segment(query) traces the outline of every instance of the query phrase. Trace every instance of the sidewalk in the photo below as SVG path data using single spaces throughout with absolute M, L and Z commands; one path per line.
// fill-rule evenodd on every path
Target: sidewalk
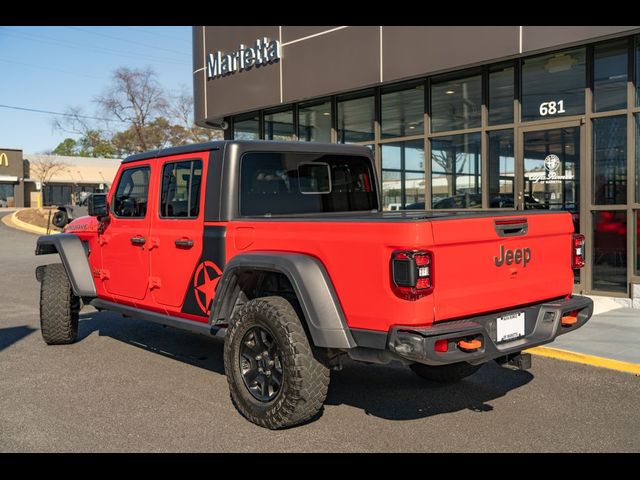
M 588 323 L 574 332 L 559 337 L 549 346 L 555 348 L 613 359 L 625 362 L 640 364 L 640 309 L 621 308 L 594 315 Z
M 576 331 L 559 337 L 553 342 L 541 348 L 532 349 L 531 353 L 609 368 L 640 374 L 640 309 L 626 308 L 617 308 L 594 315 L 588 323 Z M 565 352 L 572 352 L 580 355 L 574 355 Z

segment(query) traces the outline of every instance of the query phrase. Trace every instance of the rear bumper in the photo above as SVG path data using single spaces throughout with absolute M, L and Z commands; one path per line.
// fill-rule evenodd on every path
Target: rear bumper
M 496 358 L 519 352 L 525 349 L 549 343 L 558 336 L 575 330 L 585 324 L 593 315 L 593 301 L 586 297 L 574 296 L 570 298 L 558 300 L 466 319 L 438 323 L 427 327 L 417 327 L 397 325 L 391 328 L 386 336 L 385 349 L 410 361 L 432 365 L 442 365 L 464 361 L 473 364 L 480 364 Z M 496 323 L 498 318 L 507 314 L 525 312 L 525 335 L 517 339 L 500 343 L 496 342 Z M 458 347 L 457 342 L 462 339 L 480 339 L 481 347 L 471 351 L 466 351 Z M 562 324 L 562 317 L 577 310 L 577 320 L 574 324 L 566 326 Z M 439 340 L 449 340 L 448 350 L 444 352 L 435 352 L 435 343 Z M 358 337 L 364 338 L 358 334 L 354 335 L 359 346 L 367 346 L 358 342 Z

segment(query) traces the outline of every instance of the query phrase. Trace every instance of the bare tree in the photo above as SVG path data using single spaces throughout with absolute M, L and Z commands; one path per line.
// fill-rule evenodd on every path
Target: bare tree
M 205 128 L 197 126 L 194 122 L 194 114 L 193 110 L 194 102 L 193 97 L 184 86 L 179 92 L 171 95 L 166 112 L 169 118 L 184 129 L 184 134 L 183 143 L 211 141 L 224 138 L 224 134 L 222 130 L 218 129 Z
M 39 158 L 29 159 L 29 173 L 30 177 L 35 179 L 40 182 L 40 205 L 44 204 L 42 196 L 43 188 L 52 178 L 56 174 L 63 171 L 69 167 L 69 164 L 60 157 L 47 155 Z
M 102 110 L 108 117 L 112 117 L 127 125 L 133 132 L 134 145 L 137 150 L 144 151 L 149 149 L 149 143 L 147 128 L 150 123 L 166 110 L 168 104 L 164 91 L 157 81 L 155 72 L 151 68 L 141 69 L 131 69 L 122 66 L 113 72 L 113 85 L 95 100 Z
M 29 160 L 30 177 L 34 178 L 44 185 L 49 182 L 54 175 L 65 170 L 70 165 L 60 157 L 56 156 L 43 156 L 43 157 Z

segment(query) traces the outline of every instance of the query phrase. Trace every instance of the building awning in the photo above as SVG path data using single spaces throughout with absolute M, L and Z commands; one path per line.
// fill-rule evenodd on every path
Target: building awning
M 18 177 L 16 176 L 12 176 L 0 175 L 0 182 L 8 182 L 17 183 L 18 181 Z

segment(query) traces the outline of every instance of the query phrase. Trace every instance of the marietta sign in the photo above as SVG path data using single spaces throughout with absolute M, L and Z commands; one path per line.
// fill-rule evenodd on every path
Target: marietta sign
M 269 41 L 266 36 L 262 39 L 257 39 L 254 45 L 248 47 L 241 44 L 237 50 L 227 54 L 217 51 L 208 55 L 206 68 L 208 79 L 213 79 L 241 71 L 250 69 L 254 66 L 258 67 L 264 65 L 270 64 L 279 60 L 281 55 L 280 48 L 280 42 L 276 40 Z

